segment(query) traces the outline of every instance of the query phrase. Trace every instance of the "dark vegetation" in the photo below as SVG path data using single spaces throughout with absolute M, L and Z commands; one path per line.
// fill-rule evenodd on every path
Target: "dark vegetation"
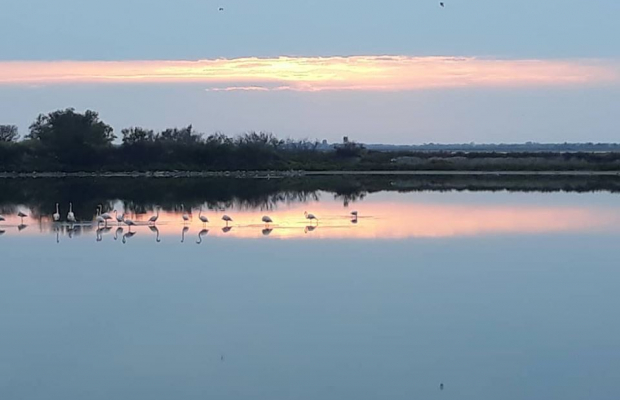
M 322 196 L 330 196 L 341 201 L 346 205 L 363 199 L 370 193 L 382 191 L 408 192 L 429 191 L 482 191 L 555 192 L 560 191 L 579 192 L 602 191 L 620 193 L 620 177 L 608 176 L 579 176 L 575 177 L 551 176 L 416 176 L 412 177 L 376 176 L 325 176 L 281 179 L 185 178 L 90 178 L 0 179 L 0 214 L 16 214 L 16 204 L 27 206 L 34 211 L 34 215 L 49 215 L 54 212 L 55 203 L 59 203 L 65 211 L 69 202 L 73 202 L 75 213 L 83 218 L 93 218 L 97 204 L 103 204 L 106 211 L 110 210 L 114 201 L 122 200 L 125 209 L 137 213 L 152 213 L 156 206 L 168 211 L 179 210 L 182 203 L 187 209 L 205 206 L 212 209 L 225 208 L 269 210 L 284 203 L 315 201 Z
M 123 129 L 120 133 L 121 144 L 115 144 L 116 136 L 111 126 L 104 123 L 93 110 L 82 114 L 68 108 L 39 116 L 32 124 L 27 135 L 20 141 L 16 127 L 8 125 L 0 126 L 0 172 L 71 172 L 172 171 L 176 170 L 193 171 L 292 170 L 322 171 L 329 170 L 356 170 L 360 171 L 381 170 L 494 171 L 620 171 L 620 152 L 567 152 L 543 151 L 535 152 L 455 151 L 440 150 L 424 151 L 384 151 L 370 150 L 355 142 L 347 142 L 325 151 L 318 141 L 298 140 L 282 140 L 269 133 L 249 132 L 233 138 L 219 133 L 204 135 L 195 131 L 191 125 L 181 128 L 173 128 L 158 132 L 138 127 Z

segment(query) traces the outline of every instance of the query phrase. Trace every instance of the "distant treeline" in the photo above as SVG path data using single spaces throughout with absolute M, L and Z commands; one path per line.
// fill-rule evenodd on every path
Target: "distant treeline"
M 185 170 L 189 171 L 260 170 L 457 170 L 527 171 L 571 170 L 620 171 L 620 152 L 601 152 L 581 151 L 568 153 L 523 151 L 510 153 L 481 151 L 381 151 L 369 149 L 353 141 L 334 146 L 332 151 L 324 151 L 324 145 L 317 141 L 303 140 L 284 140 L 263 132 L 250 132 L 234 137 L 218 134 L 205 135 L 195 131 L 191 125 L 181 128 L 171 128 L 159 132 L 139 127 L 126 128 L 120 132 L 121 144 L 114 144 L 117 138 L 112 127 L 101 121 L 97 112 L 76 113 L 72 108 L 41 115 L 31 124 L 28 134 L 20 141 L 16 126 L 0 125 L 0 172 L 61 171 L 126 171 Z
M 466 143 L 445 144 L 431 143 L 415 145 L 366 144 L 366 147 L 371 150 L 384 151 L 433 151 L 456 152 L 620 152 L 620 144 L 616 143 L 595 143 L 591 142 L 583 143 L 547 143 L 528 142 L 524 143 L 510 143 L 488 144 Z

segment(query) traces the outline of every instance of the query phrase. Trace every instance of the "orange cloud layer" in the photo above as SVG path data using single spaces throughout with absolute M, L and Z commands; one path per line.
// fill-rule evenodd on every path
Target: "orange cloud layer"
M 189 61 L 74 61 L 26 62 L 16 61 L 0 62 L 0 85 L 24 85 L 102 83 L 203 83 L 212 91 L 248 90 L 253 91 L 276 90 L 317 91 L 330 90 L 361 90 L 398 91 L 434 88 L 475 87 L 508 87 L 587 84 L 620 81 L 620 64 L 593 60 L 507 60 L 449 57 L 367 56 L 349 57 L 296 57 L 224 59 Z

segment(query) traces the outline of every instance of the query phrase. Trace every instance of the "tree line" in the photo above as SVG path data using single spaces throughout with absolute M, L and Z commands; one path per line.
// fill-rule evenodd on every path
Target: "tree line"
M 0 125 L 0 171 L 118 171 L 141 170 L 237 170 L 260 169 L 295 169 L 333 166 L 336 158 L 347 158 L 361 152 L 362 147 L 355 144 L 343 147 L 330 154 L 319 150 L 319 141 L 280 139 L 268 132 L 249 132 L 232 138 L 220 133 L 205 135 L 194 130 L 192 125 L 180 128 L 171 128 L 158 132 L 140 127 L 132 127 L 121 130 L 121 144 L 115 144 L 116 135 L 113 128 L 101 120 L 97 112 L 89 110 L 80 114 L 72 108 L 39 115 L 29 128 L 28 134 L 20 141 L 17 127 L 10 125 Z
M 363 145 L 348 141 L 325 151 L 325 146 L 315 140 L 285 140 L 265 132 L 249 132 L 233 137 L 218 133 L 206 135 L 196 131 L 192 126 L 170 128 L 159 132 L 141 127 L 131 127 L 121 130 L 119 144 L 113 128 L 101 120 L 97 112 L 89 110 L 81 114 L 70 108 L 39 115 L 31 125 L 27 134 L 20 139 L 17 127 L 10 125 L 0 125 L 0 172 L 66 172 L 85 171 L 104 172 L 185 170 L 190 171 L 287 170 L 392 170 L 493 171 L 620 171 L 620 152 L 526 152 L 426 151 L 382 151 L 366 149 Z

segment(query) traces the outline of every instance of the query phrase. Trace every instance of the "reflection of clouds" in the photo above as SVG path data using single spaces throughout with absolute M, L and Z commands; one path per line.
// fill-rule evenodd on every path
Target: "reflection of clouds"
M 249 58 L 182 61 L 0 61 L 0 84 L 18 84 L 23 85 L 42 84 L 109 83 L 176 83 L 193 82 L 206 84 L 209 91 L 278 91 L 287 90 L 313 92 L 329 90 L 397 91 L 436 88 L 538 86 L 580 84 L 614 81 L 618 79 L 618 64 L 596 60 L 508 60 L 467 57 L 353 56 L 349 57 L 301 57 Z

